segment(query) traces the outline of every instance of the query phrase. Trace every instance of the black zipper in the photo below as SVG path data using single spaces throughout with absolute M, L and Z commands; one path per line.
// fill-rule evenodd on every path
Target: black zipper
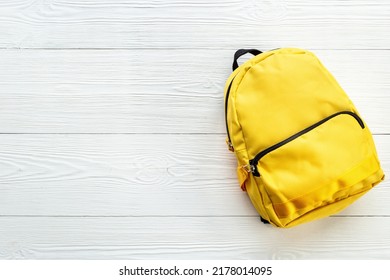
M 250 165 L 250 169 L 249 169 L 252 174 L 257 177 L 261 177 L 257 167 L 259 161 L 262 157 L 286 144 L 303 135 L 326 122 L 335 117 L 342 114 L 346 114 L 351 116 L 354 117 L 359 124 L 362 129 L 366 128 L 362 120 L 356 113 L 349 111 L 341 111 L 327 117 L 316 123 L 306 128 L 284 140 L 258 153 L 254 158 L 249 161 Z
M 235 77 L 233 77 L 228 87 L 225 98 L 225 121 L 227 133 L 228 141 L 228 146 L 229 150 L 233 152 L 234 150 L 234 148 L 232 144 L 228 127 L 227 113 L 228 107 L 228 101 L 232 84 Z

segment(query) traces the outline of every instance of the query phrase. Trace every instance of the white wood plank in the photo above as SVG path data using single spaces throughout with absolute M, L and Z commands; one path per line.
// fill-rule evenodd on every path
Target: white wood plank
M 197 1 L 84 0 L 28 1 L 0 1 L 0 259 L 325 259 L 390 259 L 390 183 L 385 181 L 353 205 L 338 215 L 288 230 L 282 230 L 261 224 L 245 193 L 237 187 L 234 157 L 225 148 L 222 92 L 225 80 L 230 73 L 231 57 L 235 49 L 245 47 L 268 49 L 284 46 L 297 46 L 315 50 L 349 94 L 373 132 L 385 174 L 390 170 L 390 96 L 390 57 L 388 33 L 390 22 L 390 2 L 386 0 L 334 1 L 312 1 L 308 0 L 276 1 L 201 0 Z M 30 135 L 22 133 L 60 133 Z M 103 133 L 128 133 L 111 135 Z
M 105 0 L 83 1 L 64 0 L 60 1 L 20 1 L 2 1 L 0 8 L 0 48 L 7 48 L 195 48 L 236 48 L 244 46 L 266 46 L 270 48 L 283 46 L 298 45 L 314 48 L 342 48 L 346 49 L 387 48 L 388 40 L 390 5 L 387 0 L 365 1 L 326 1 L 315 2 L 308 0 L 286 1 L 281 0 L 265 1 L 211 0 L 193 1 L 168 0 L 163 1 L 119 0 L 111 1 Z
M 38 217 L 34 218 L 14 217 L 0 217 L 0 259 L 17 259 L 388 259 L 390 255 L 390 218 L 328 218 L 290 229 L 279 229 L 263 224 L 255 217 L 196 217 L 188 218 L 166 217 L 118 218 L 78 218 Z
M 92 51 L 72 50 L 0 50 L 0 132 L 9 133 L 99 133 L 103 132 L 124 133 L 225 133 L 224 119 L 223 92 L 224 83 L 230 72 L 233 50 L 193 50 L 135 50 L 129 51 L 96 50 Z M 390 133 L 390 113 L 388 109 L 390 105 L 390 70 L 390 51 L 343 51 L 337 50 L 316 52 L 349 94 L 374 133 Z
M 227 151 L 223 135 L 0 135 L 0 215 L 42 215 L 105 216 L 257 216 L 246 194 L 240 190 L 236 179 L 234 155 Z M 387 205 L 390 198 L 390 183 L 386 181 L 379 185 L 340 215 L 390 215 L 390 209 Z M 375 138 L 385 173 L 390 170 L 390 135 L 377 135 Z

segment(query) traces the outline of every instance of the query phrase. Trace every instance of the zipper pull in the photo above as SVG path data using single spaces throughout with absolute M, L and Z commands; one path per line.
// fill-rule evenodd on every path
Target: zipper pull
M 256 167 L 254 165 L 248 164 L 247 165 L 243 165 L 242 168 L 248 173 L 255 173 L 256 171 Z
M 246 191 L 246 186 L 245 184 L 249 176 L 249 174 L 245 166 L 239 166 L 237 169 L 237 175 L 239 183 L 239 185 L 242 190 L 242 191 Z
M 234 148 L 231 142 L 227 139 L 226 138 L 226 143 L 228 147 L 228 149 L 229 151 L 234 152 Z
M 251 160 L 250 160 L 248 165 L 246 165 L 250 171 L 253 175 L 253 176 L 258 177 L 260 177 L 260 174 L 257 167 L 258 162 L 254 159 L 253 159 Z
M 237 174 L 240 186 L 243 191 L 246 191 L 246 182 L 249 177 L 249 174 L 252 173 L 256 172 L 256 170 L 255 166 L 248 164 L 240 166 L 237 169 Z

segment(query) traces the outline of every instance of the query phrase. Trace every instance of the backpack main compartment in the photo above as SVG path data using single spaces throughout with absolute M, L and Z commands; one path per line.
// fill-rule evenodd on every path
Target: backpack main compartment
M 334 78 L 311 52 L 293 48 L 283 48 L 259 54 L 236 69 L 228 79 L 225 89 L 225 109 L 229 148 L 234 151 L 238 162 L 237 173 L 241 188 L 246 190 L 254 206 L 263 219 L 278 227 L 288 227 L 333 214 L 343 209 L 369 190 L 383 179 L 384 175 L 379 163 L 372 135 L 353 104 Z

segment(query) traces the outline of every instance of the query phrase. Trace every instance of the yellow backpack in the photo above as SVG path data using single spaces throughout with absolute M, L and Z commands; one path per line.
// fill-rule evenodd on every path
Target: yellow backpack
M 238 162 L 237 174 L 241 188 L 247 192 L 254 206 L 264 221 L 279 227 L 289 227 L 336 213 L 356 200 L 384 178 L 384 174 L 380 166 L 372 136 L 367 126 L 346 94 L 314 54 L 308 51 L 294 48 L 283 48 L 262 53 L 254 49 L 239 50 L 234 54 L 233 72 L 227 81 L 225 89 L 225 111 L 228 147 L 236 155 Z M 256 56 L 238 67 L 237 59 L 248 52 Z

